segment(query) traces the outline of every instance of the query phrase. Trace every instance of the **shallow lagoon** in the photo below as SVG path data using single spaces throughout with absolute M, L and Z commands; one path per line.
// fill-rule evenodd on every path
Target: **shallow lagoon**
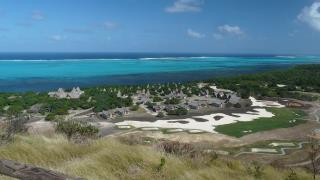
M 313 56 L 302 56 L 298 57 L 292 56 L 220 56 L 196 55 L 170 54 L 166 55 L 156 54 L 121 54 L 112 55 L 108 54 L 76 54 L 72 55 L 68 54 L 42 54 L 28 55 L 20 54 L 8 56 L 0 55 L 0 91 L 30 91 L 28 90 L 43 91 L 53 89 L 60 87 L 69 88 L 75 86 L 90 87 L 88 86 L 111 84 L 129 84 L 152 83 L 175 82 L 182 82 L 190 80 L 208 79 L 212 77 L 234 75 L 286 68 L 298 64 L 303 64 L 320 63 L 320 58 Z

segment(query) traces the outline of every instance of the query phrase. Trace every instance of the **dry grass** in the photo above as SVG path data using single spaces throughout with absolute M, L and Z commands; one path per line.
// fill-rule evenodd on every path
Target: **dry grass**
M 136 145 L 126 145 L 114 139 L 102 139 L 96 140 L 88 144 L 76 144 L 70 143 L 62 136 L 57 135 L 51 138 L 40 136 L 17 136 L 13 143 L 0 147 L 0 158 L 5 159 L 9 159 L 59 171 L 72 175 L 83 177 L 91 180 L 112 179 L 170 179 L 211 179 L 222 180 L 226 179 L 230 180 L 237 179 L 255 179 L 253 174 L 248 172 L 248 166 L 238 161 L 233 160 L 227 161 L 223 160 L 205 161 L 201 161 L 181 156 L 170 155 L 166 155 L 152 147 Z M 269 167 L 263 167 L 262 179 L 270 180 L 281 179 L 285 179 L 290 171 L 282 171 Z M 311 175 L 301 170 L 296 170 L 299 179 L 310 179 Z M 161 157 L 165 157 L 165 164 L 159 172 L 159 167 Z M 0 177 L 2 179 L 10 179 L 8 178 Z

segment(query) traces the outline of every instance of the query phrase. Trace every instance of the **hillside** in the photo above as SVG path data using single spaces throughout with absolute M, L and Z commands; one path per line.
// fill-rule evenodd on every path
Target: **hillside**
M 55 135 L 51 137 L 37 136 L 17 136 L 13 143 L 0 147 L 0 159 L 9 159 L 31 164 L 69 174 L 86 178 L 91 180 L 100 179 L 191 179 L 226 179 L 230 180 L 241 179 L 263 179 L 268 180 L 292 178 L 295 179 L 310 179 L 311 175 L 302 170 L 295 169 L 293 174 L 291 170 L 279 170 L 275 169 L 270 166 L 263 166 L 245 163 L 230 159 L 208 155 L 200 155 L 193 157 L 187 156 L 187 152 L 183 155 L 165 153 L 155 146 L 140 145 L 136 143 L 133 145 L 128 145 L 128 141 L 122 141 L 122 144 L 119 140 L 112 138 L 104 138 L 90 142 L 89 144 L 76 144 L 69 142 L 62 136 Z M 11 179 L 2 176 L 1 179 Z

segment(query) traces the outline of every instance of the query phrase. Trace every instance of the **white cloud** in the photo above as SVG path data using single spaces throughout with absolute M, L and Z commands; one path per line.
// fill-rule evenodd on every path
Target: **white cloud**
M 108 21 L 107 21 L 103 23 L 103 27 L 109 30 L 116 28 L 118 25 L 116 23 Z
M 218 40 L 224 39 L 225 37 L 232 36 L 243 37 L 245 34 L 243 30 L 238 26 L 234 26 L 226 24 L 218 27 L 216 32 L 213 33 L 213 37 Z
M 198 38 L 198 39 L 206 37 L 204 36 L 206 35 L 195 31 L 191 29 L 188 29 L 187 32 L 188 36 L 192 37 L 193 38 Z
M 303 9 L 299 15 L 298 14 L 298 19 L 301 21 L 306 23 L 313 28 L 318 31 L 320 31 L 320 2 L 314 2 L 311 6 L 303 8 Z
M 218 29 L 221 33 L 235 35 L 243 35 L 244 33 L 239 26 L 234 26 L 226 24 L 227 25 L 219 26 Z
M 41 12 L 37 11 L 34 11 L 32 14 L 31 18 L 34 20 L 41 21 L 45 19 L 45 15 Z
M 54 35 L 50 37 L 50 40 L 55 41 L 61 41 L 65 39 L 65 37 L 60 35 Z
M 176 0 L 173 4 L 173 5 L 166 8 L 165 7 L 165 11 L 171 13 L 188 12 L 198 12 L 202 10 L 201 6 L 205 3 L 204 2 L 203 0 Z

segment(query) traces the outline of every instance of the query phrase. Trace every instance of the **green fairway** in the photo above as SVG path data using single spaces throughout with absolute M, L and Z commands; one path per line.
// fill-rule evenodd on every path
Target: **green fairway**
M 288 108 L 267 108 L 268 111 L 273 113 L 276 116 L 269 118 L 260 118 L 253 121 L 247 122 L 239 122 L 231 124 L 217 126 L 215 129 L 217 132 L 231 136 L 238 137 L 239 137 L 252 133 L 279 128 L 285 128 L 292 127 L 294 126 L 305 122 L 304 117 L 307 114 L 301 110 Z M 249 131 L 250 129 L 250 132 L 243 132 L 245 131 Z

